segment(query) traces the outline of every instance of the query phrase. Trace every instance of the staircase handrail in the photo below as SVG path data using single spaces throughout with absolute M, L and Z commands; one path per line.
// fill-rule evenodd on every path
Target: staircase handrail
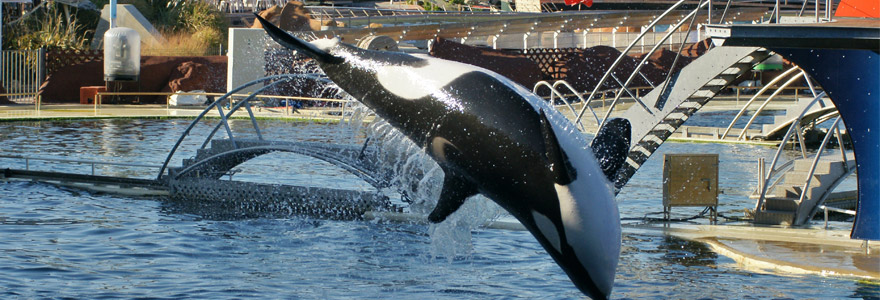
M 664 36 L 661 41 L 657 42 L 647 54 L 643 57 L 642 61 L 638 64 L 633 72 L 623 84 L 621 84 L 621 88 L 628 91 L 627 86 L 629 85 L 645 64 L 650 56 L 667 40 L 671 37 L 674 32 L 679 28 L 690 18 L 695 18 L 698 11 L 710 1 L 702 2 L 701 0 L 701 4 L 690 13 L 684 17 L 673 27 Z M 607 120 L 615 107 L 622 93 L 617 93 L 609 108 L 606 112 L 597 130 L 601 130 Z M 637 102 L 639 102 L 646 111 L 650 112 L 640 100 L 634 97 Z M 674 72 L 670 68 L 669 73 Z M 684 44 L 684 39 L 681 44 Z M 625 56 L 625 53 L 621 54 Z
M 720 19 L 719 20 L 719 24 L 723 24 L 725 18 L 730 7 L 732 0 L 728 0 L 722 13 L 722 15 Z
M 634 46 L 649 32 L 647 30 L 640 33 L 621 53 L 604 74 L 588 97 L 588 101 L 591 101 L 595 96 L 598 91 L 608 78 L 612 72 Z M 679 0 L 669 8 L 657 17 L 645 27 L 652 28 L 674 10 L 686 2 L 688 0 Z M 582 108 L 576 117 L 574 122 L 578 123 L 582 117 L 586 110 L 586 108 Z M 599 127 L 605 122 L 603 120 Z
M 794 76 L 787 81 L 777 89 L 774 93 L 769 96 L 755 112 L 744 127 L 744 129 L 737 138 L 736 140 L 741 140 L 744 138 L 746 131 L 751 125 L 757 117 L 764 109 L 769 103 L 772 100 L 779 94 L 787 87 L 796 81 L 801 76 L 806 76 L 805 71 L 801 71 L 799 74 Z M 798 123 L 803 116 L 803 112 L 798 119 Z M 796 125 L 793 122 L 792 126 Z M 822 99 L 820 97 L 816 99 Z
M 781 156 L 782 151 L 786 144 L 786 142 L 791 136 L 797 126 L 796 125 L 800 123 L 800 120 L 809 108 L 827 94 L 823 91 L 813 99 L 801 113 L 799 117 L 793 122 L 792 126 L 790 126 L 783 138 L 775 154 L 770 166 L 770 170 L 773 170 L 778 161 Z M 770 179 L 769 173 L 767 177 L 762 179 L 763 180 L 762 189 L 757 202 L 756 206 L 755 211 L 759 211 L 762 206 L 765 199 L 766 193 L 769 187 L 768 183 Z
M 563 85 L 577 97 L 583 105 L 589 105 L 592 103 L 587 103 L 583 97 L 583 94 L 578 92 L 570 83 L 565 80 L 558 80 L 553 83 L 552 87 L 557 90 L 559 85 Z M 598 125 L 598 116 L 590 105 L 588 108 L 593 115 L 596 120 Z M 568 105 L 572 113 L 572 116 L 576 115 L 576 112 L 572 106 Z M 576 123 L 581 126 L 581 131 L 585 131 L 583 125 L 579 122 Z M 553 95 L 551 95 L 551 102 L 553 99 Z M 568 104 L 567 100 L 565 104 Z
M 812 181 L 811 179 L 815 172 L 816 167 L 823 153 L 828 142 L 835 131 L 829 129 L 824 138 L 819 149 L 817 151 L 814 158 L 809 171 L 799 199 L 799 203 L 803 203 Z M 839 115 L 833 123 L 831 128 L 836 128 L 840 121 L 841 117 Z M 841 150 L 843 153 L 843 145 L 841 145 Z M 844 159 L 845 162 L 845 156 Z
M 756 94 L 751 97 L 733 119 L 719 139 L 722 140 L 726 137 L 732 128 L 739 119 L 743 115 L 747 112 L 747 110 L 752 103 L 765 92 L 775 85 L 779 81 L 791 74 L 793 72 L 799 69 L 799 68 L 795 66 L 787 70 L 781 74 L 777 76 L 766 85 L 763 86 Z M 748 129 L 746 126 L 743 130 L 744 131 Z
M 565 86 L 576 97 L 585 105 L 590 105 L 574 87 L 565 80 L 558 80 L 551 85 L 549 82 L 543 80 L 538 82 L 537 82 L 533 88 L 533 93 L 537 94 L 538 89 L 542 86 L 546 86 L 551 92 L 550 96 L 548 101 L 553 105 L 556 95 L 560 98 L 570 110 L 573 116 L 577 113 L 576 111 L 564 95 L 558 90 L 558 86 L 561 85 Z M 584 127 L 581 122 L 574 123 L 579 126 L 581 131 L 585 131 Z M 593 113 L 598 125 L 598 117 L 591 107 L 589 109 Z

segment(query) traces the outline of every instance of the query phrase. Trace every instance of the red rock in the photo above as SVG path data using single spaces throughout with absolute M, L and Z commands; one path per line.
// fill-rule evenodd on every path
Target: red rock
M 475 65 L 498 73 L 524 86 L 530 90 L 539 81 L 544 79 L 545 77 L 538 64 L 522 55 L 513 54 L 503 51 L 469 46 L 439 38 L 434 41 L 429 55 L 440 58 Z

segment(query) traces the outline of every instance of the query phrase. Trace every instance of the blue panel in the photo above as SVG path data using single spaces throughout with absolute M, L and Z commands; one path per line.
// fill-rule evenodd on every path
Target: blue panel
M 857 239 L 880 240 L 880 173 L 880 121 L 880 56 L 875 52 L 867 50 L 805 49 L 781 48 L 773 50 L 806 70 L 825 90 L 840 112 L 852 140 L 857 164 L 859 195 L 857 214 L 851 237 Z

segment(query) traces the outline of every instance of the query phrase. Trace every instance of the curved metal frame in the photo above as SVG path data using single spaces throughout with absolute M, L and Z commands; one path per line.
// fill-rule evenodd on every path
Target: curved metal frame
M 608 69 L 588 97 L 588 101 L 592 100 L 597 92 L 608 78 L 612 72 L 627 54 L 647 33 L 647 31 L 643 31 L 626 47 Z M 685 3 L 685 0 L 679 0 L 645 27 L 652 28 L 664 18 L 681 5 Z M 574 122 L 579 122 L 586 109 L 582 109 L 579 113 Z
M 366 175 L 366 173 L 340 160 L 326 156 L 321 156 L 313 149 L 299 149 L 291 147 L 271 146 L 257 146 L 253 147 L 239 148 L 210 156 L 191 165 L 186 167 L 174 176 L 174 180 L 192 171 L 196 168 L 214 159 L 220 158 L 231 154 L 262 150 L 267 151 L 276 151 L 294 153 L 315 158 L 333 164 L 362 179 L 378 189 L 384 188 L 378 180 Z
M 296 78 L 300 78 L 304 77 L 309 78 L 316 78 L 310 75 L 286 74 L 275 75 L 262 78 L 251 81 L 231 90 L 219 98 L 203 110 L 183 132 L 169 153 L 162 165 L 157 175 L 157 180 L 161 180 L 164 173 L 170 161 L 183 141 L 189 134 L 196 124 L 204 118 L 206 114 L 214 108 L 219 106 L 232 95 L 242 90 L 255 84 L 274 79 L 281 79 L 290 80 Z M 223 114 L 222 109 L 219 109 L 224 124 L 226 124 L 225 114 Z M 227 123 L 227 129 L 231 139 L 232 136 Z M 236 110 L 242 103 L 241 102 L 236 106 Z M 252 121 L 254 119 L 253 114 L 251 114 Z M 235 111 L 235 110 L 231 110 L 230 114 Z M 252 124 L 256 125 L 255 120 Z M 253 97 L 249 97 L 248 98 L 253 99 Z
M 779 147 L 776 152 L 770 166 L 771 173 L 773 172 L 774 168 L 780 157 L 787 140 L 790 138 L 797 124 L 799 124 L 800 120 L 809 108 L 811 107 L 823 97 L 825 96 L 825 92 L 823 91 L 813 99 L 791 126 L 789 128 L 782 140 Z M 763 178 L 762 189 L 755 210 L 758 212 L 763 205 L 764 200 L 766 196 L 766 193 L 769 188 L 768 182 L 770 179 L 769 175 L 765 178 Z
M 772 100 L 783 91 L 787 87 L 797 80 L 802 76 L 806 75 L 805 71 L 801 71 L 800 74 L 794 76 L 787 81 L 777 89 L 774 93 L 769 96 L 755 112 L 744 127 L 745 129 L 749 128 L 754 121 L 763 110 L 769 103 Z M 737 138 L 737 140 L 742 140 L 746 132 L 744 129 Z M 804 114 L 802 113 L 798 118 L 802 118 Z M 793 122 L 792 126 L 796 125 Z M 816 99 L 822 99 L 820 97 Z M 813 105 L 811 103 L 810 107 Z
M 569 90 L 573 92 L 576 97 L 578 97 L 584 105 L 590 105 L 587 103 L 585 103 L 583 97 L 569 84 L 563 80 L 558 81 L 551 85 L 546 81 L 543 80 L 536 83 L 533 89 L 533 93 L 537 94 L 538 89 L 542 86 L 546 86 L 551 92 L 549 101 L 551 106 L 555 107 L 554 103 L 555 99 L 554 96 L 558 96 L 565 104 L 569 109 L 574 116 L 577 113 L 570 103 L 557 89 L 557 85 L 562 84 L 566 86 Z M 574 123 L 579 127 L 581 131 L 585 131 L 583 124 L 579 122 Z M 591 107 L 590 110 L 596 116 Z M 597 121 L 598 123 L 598 117 L 596 117 Z
M 251 118 L 252 124 L 256 130 L 257 135 L 259 140 L 263 140 L 263 138 L 250 107 L 249 102 L 251 100 L 257 95 L 263 91 L 283 82 L 287 82 L 291 79 L 284 79 L 272 83 L 261 88 L 249 94 L 249 96 L 242 100 L 232 107 L 231 107 L 229 112 L 225 115 L 224 119 L 227 119 L 233 115 L 243 104 L 246 105 L 246 109 L 247 109 Z M 215 133 L 219 130 L 220 126 L 225 124 L 225 121 L 217 124 L 213 130 L 209 134 L 199 149 L 204 149 L 213 137 Z M 229 133 L 230 139 L 232 139 L 231 133 Z M 235 145 L 234 139 L 232 144 Z
M 766 85 L 761 88 L 756 94 L 749 99 L 743 107 L 734 118 L 719 139 L 722 140 L 726 137 L 732 128 L 742 115 L 746 112 L 748 108 L 756 99 L 762 95 L 773 86 L 784 78 L 789 75 L 793 72 L 800 69 L 797 67 L 792 67 L 781 74 L 777 76 Z M 743 131 L 748 130 L 747 126 Z
M 709 1 L 703 2 L 701 0 L 701 4 L 690 13 L 684 17 L 662 38 L 660 42 L 656 43 L 652 49 L 643 57 L 642 61 L 638 64 L 633 72 L 624 83 L 621 84 L 621 88 L 628 91 L 627 87 L 633 80 L 636 74 L 640 72 L 641 69 L 645 64 L 651 55 L 665 42 L 690 18 L 691 26 L 695 19 L 697 12 L 709 3 Z M 597 130 L 597 133 L 603 127 L 606 121 L 610 116 L 617 103 L 619 100 L 622 93 L 617 93 L 609 108 L 606 112 Z M 665 89 L 670 75 L 672 74 L 674 70 L 670 69 L 666 81 L 664 81 L 663 89 Z M 648 111 L 650 111 L 637 97 L 632 97 L 637 101 Z M 600 81 L 600 84 L 605 83 Z M 676 58 L 676 63 L 677 61 L 678 55 Z M 679 51 L 680 54 L 681 47 Z

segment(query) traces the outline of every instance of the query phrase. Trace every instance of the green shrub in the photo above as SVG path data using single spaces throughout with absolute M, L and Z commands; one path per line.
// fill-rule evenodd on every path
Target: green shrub
M 45 9 L 17 22 L 14 26 L 4 27 L 4 34 L 3 45 L 4 49 L 37 49 L 43 47 L 51 49 L 86 49 L 93 31 L 77 22 L 78 18 L 76 13 L 71 13 L 69 20 L 62 10 L 62 4 L 48 3 Z
M 100 12 L 85 10 L 70 9 L 71 19 L 66 21 L 61 4 L 50 2 L 44 8 L 12 26 L 7 26 L 11 17 L 4 15 L 3 48 L 8 49 L 33 49 L 42 47 L 74 49 L 86 49 L 90 44 L 100 18 Z M 162 34 L 191 37 L 195 40 L 185 47 L 201 47 L 205 49 L 215 49 L 225 42 L 228 25 L 224 13 L 208 3 L 197 0 L 117 0 L 118 4 L 133 4 Z M 100 9 L 109 4 L 109 0 L 93 0 L 92 2 Z

